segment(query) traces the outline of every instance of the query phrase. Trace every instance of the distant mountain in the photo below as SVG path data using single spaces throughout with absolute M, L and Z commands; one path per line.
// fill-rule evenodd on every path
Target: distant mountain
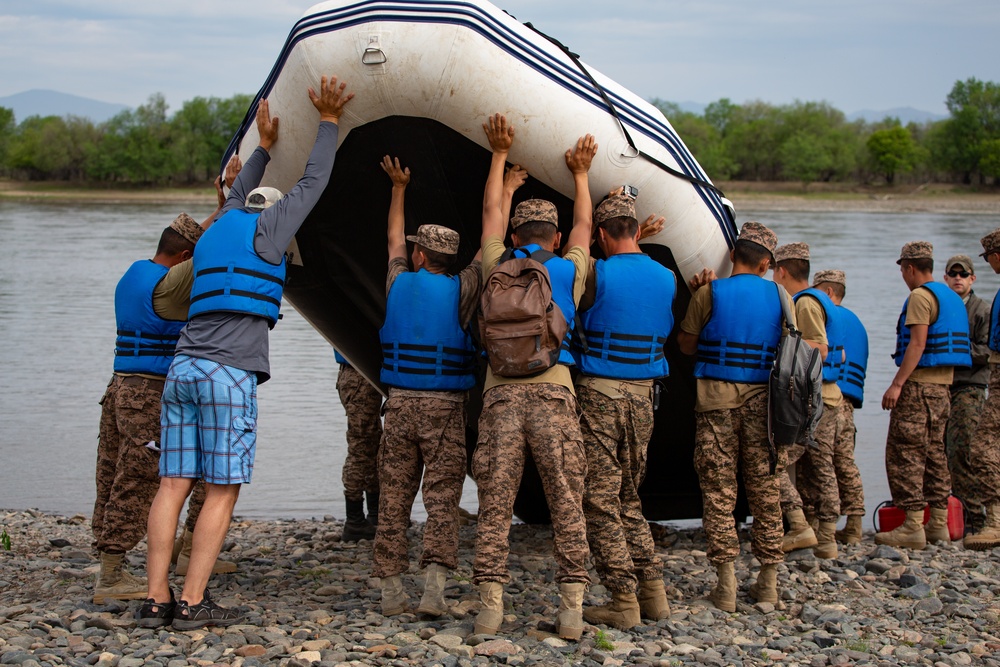
M 903 125 L 913 122 L 919 124 L 946 119 L 949 116 L 920 110 L 910 107 L 900 107 L 881 111 L 868 109 L 857 111 L 846 116 L 849 121 L 853 121 L 861 119 L 867 122 L 876 122 L 881 121 L 888 117 L 898 118 Z
M 57 116 L 61 117 L 69 115 L 85 117 L 96 123 L 105 121 L 122 111 L 128 109 L 126 105 L 108 103 L 92 99 L 50 90 L 35 89 L 0 98 L 0 106 L 12 109 L 15 115 L 15 121 L 19 123 L 30 116 Z

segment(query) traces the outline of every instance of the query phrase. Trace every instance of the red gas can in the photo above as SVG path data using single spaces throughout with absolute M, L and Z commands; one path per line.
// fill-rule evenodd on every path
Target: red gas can
M 948 500 L 948 527 L 952 541 L 964 538 L 964 509 L 960 500 L 954 496 L 950 496 Z M 891 531 L 902 524 L 905 520 L 905 512 L 891 504 L 880 507 L 877 511 L 877 531 L 882 532 Z M 923 522 L 926 526 L 930 516 L 930 508 L 925 507 Z

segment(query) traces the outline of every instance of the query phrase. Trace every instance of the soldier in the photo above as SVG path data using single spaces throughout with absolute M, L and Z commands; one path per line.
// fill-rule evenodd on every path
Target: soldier
M 373 575 L 381 579 L 381 604 L 384 617 L 399 614 L 408 608 L 400 574 L 408 568 L 406 533 L 413 503 L 423 475 L 422 497 L 427 513 L 420 566 L 425 568 L 424 592 L 416 612 L 437 617 L 449 611 L 443 596 L 448 571 L 457 567 L 458 535 L 458 511 L 466 469 L 465 433 L 468 392 L 476 383 L 475 347 L 469 329 L 481 289 L 480 252 L 458 275 L 450 275 L 459 249 L 459 233 L 440 225 L 421 225 L 416 236 L 404 236 L 404 194 L 411 177 L 409 169 L 402 169 L 398 160 L 386 156 L 381 164 L 393 183 L 388 228 L 388 259 L 386 319 L 380 333 L 383 355 L 381 381 L 390 388 L 385 408 L 385 425 L 379 458 L 380 510 L 374 549 Z M 411 258 L 414 270 L 407 265 L 406 241 L 415 242 Z
M 971 367 L 968 319 L 962 300 L 947 286 L 933 281 L 933 247 L 928 241 L 915 241 L 903 245 L 898 263 L 904 282 L 911 291 L 897 323 L 897 339 L 894 360 L 899 369 L 882 399 L 882 409 L 891 410 L 886 447 L 886 468 L 893 504 L 906 512 L 905 523 L 891 531 L 876 533 L 877 544 L 923 549 L 928 541 L 948 541 L 947 508 L 951 485 L 944 442 L 945 429 L 950 410 L 950 386 L 953 381 L 954 367 Z M 930 508 L 930 519 L 925 530 L 923 523 L 924 509 L 928 504 Z
M 981 500 L 983 493 L 978 463 L 970 457 L 970 443 L 977 429 L 986 397 L 986 388 L 989 381 L 989 351 L 990 308 L 972 289 L 976 276 L 971 258 L 965 255 L 957 255 L 949 259 L 945 267 L 944 281 L 965 303 L 969 324 L 972 364 L 971 369 L 956 368 L 951 389 L 950 413 L 945 434 L 946 450 L 954 495 L 962 499 L 968 512 L 970 532 L 980 532 L 985 522 L 985 509 Z
M 989 391 L 978 426 L 972 438 L 969 449 L 969 458 L 978 467 L 982 493 L 980 501 L 986 509 L 986 524 L 976 533 L 965 538 L 964 545 L 967 549 L 986 550 L 1000 546 L 1000 443 L 998 439 L 1000 432 L 1000 300 L 995 296 L 991 306 L 989 343 L 990 355 L 989 360 L 990 368 Z M 981 255 L 989 264 L 994 273 L 1000 273 L 1000 227 L 980 239 L 984 251 Z
M 816 446 L 807 449 L 804 443 L 788 447 L 788 465 L 796 464 L 804 455 L 809 459 L 809 471 L 816 490 L 818 529 L 815 533 L 805 518 L 802 501 L 787 471 L 781 481 L 783 512 L 789 524 L 789 532 L 784 537 L 783 548 L 786 552 L 812 545 L 817 558 L 837 558 L 838 552 L 835 537 L 836 525 L 840 515 L 839 497 L 834 462 L 834 449 L 842 423 L 838 419 L 843 398 L 837 383 L 845 363 L 843 327 L 836 307 L 825 292 L 809 287 L 810 262 L 808 244 L 797 242 L 778 247 L 775 251 L 774 281 L 782 285 L 792 295 L 796 305 L 796 319 L 804 341 L 820 351 L 823 360 L 823 412 L 814 434 Z
M 496 375 L 491 366 L 487 371 L 479 429 L 479 441 L 473 457 L 472 474 L 478 485 L 479 519 L 472 580 L 478 586 L 483 607 L 475 622 L 475 633 L 496 634 L 503 619 L 502 585 L 509 580 L 507 564 L 513 505 L 522 474 L 526 453 L 529 449 L 539 471 L 551 514 L 561 602 L 557 622 L 560 637 L 577 640 L 583 632 L 582 599 L 589 576 L 586 564 L 588 551 L 582 501 L 586 462 L 572 381 L 567 364 L 573 361 L 567 350 L 556 365 L 533 377 L 511 378 Z M 587 173 L 598 148 L 592 136 L 586 135 L 564 157 L 573 177 L 575 189 L 573 224 L 563 258 L 551 256 L 561 242 L 556 207 L 546 200 L 530 199 L 517 205 L 511 222 L 513 244 L 531 253 L 547 251 L 543 265 L 551 280 L 553 298 L 568 324 L 572 319 L 587 276 L 592 212 Z M 483 124 L 493 153 L 484 199 L 482 235 L 483 276 L 487 280 L 505 253 L 506 222 L 502 213 L 504 164 L 514 139 L 514 128 L 498 113 Z
M 609 197 L 597 207 L 594 216 L 598 243 L 607 260 L 597 260 L 588 273 L 587 290 L 581 300 L 580 344 L 574 345 L 574 356 L 580 372 L 576 382 L 587 467 L 583 505 L 587 526 L 587 536 L 596 570 L 613 599 L 609 605 L 585 608 L 584 619 L 625 630 L 639 624 L 641 617 L 659 620 L 670 616 L 662 576 L 662 563 L 655 551 L 650 528 L 643 515 L 638 489 L 645 475 L 646 452 L 653 429 L 653 380 L 670 374 L 663 347 L 673 327 L 672 305 L 676 294 L 676 279 L 672 272 L 641 252 L 638 242 L 640 231 L 633 198 L 624 193 Z
M 381 411 L 382 396 L 378 389 L 360 374 L 336 349 L 334 358 L 340 364 L 336 387 L 347 416 L 348 426 L 346 435 L 347 453 L 343 464 L 342 477 L 345 498 L 346 518 L 342 536 L 342 541 L 357 541 L 361 539 L 374 539 L 378 520 L 379 486 L 377 459 L 382 433 Z M 366 520 L 364 503 L 367 496 L 368 516 Z
M 783 328 L 782 308 L 777 287 L 762 278 L 769 270 L 777 240 L 772 230 L 757 222 L 745 223 L 730 255 L 733 266 L 731 278 L 719 279 L 708 268 L 689 282 L 695 292 L 676 338 L 683 354 L 696 355 L 696 434 L 694 461 L 703 495 L 703 523 L 708 543 L 708 559 L 717 569 L 718 581 L 708 598 L 719 610 L 736 611 L 736 584 L 734 563 L 740 551 L 734 516 L 738 486 L 737 469 L 743 478 L 750 509 L 754 518 L 751 530 L 752 552 L 762 566 L 756 582 L 750 588 L 751 597 L 761 602 L 778 602 L 777 565 L 784 560 L 779 480 L 783 474 L 788 448 L 769 445 L 768 426 L 768 381 Z

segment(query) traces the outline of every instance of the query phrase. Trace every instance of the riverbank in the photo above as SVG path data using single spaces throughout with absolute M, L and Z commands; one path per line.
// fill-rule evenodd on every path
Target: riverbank
M 720 187 L 734 204 L 738 213 L 745 210 L 762 211 L 820 212 L 833 211 L 888 212 L 929 212 L 953 214 L 986 215 L 1000 214 L 1000 191 L 996 188 L 977 189 L 953 184 L 906 185 L 893 187 L 822 183 L 803 184 L 784 182 L 755 182 L 735 181 L 718 183 Z M 91 203 L 95 204 L 168 203 L 200 209 L 211 208 L 215 203 L 215 193 L 211 188 L 115 188 L 75 186 L 65 183 L 10 181 L 0 180 L 0 200 Z
M 875 546 L 869 534 L 862 545 L 843 548 L 837 560 L 817 561 L 809 550 L 792 553 L 778 575 L 783 598 L 777 605 L 749 603 L 747 587 L 756 562 L 746 552 L 736 563 L 741 586 L 737 613 L 729 614 L 695 603 L 715 584 L 701 531 L 663 528 L 657 536 L 673 611 L 671 618 L 626 632 L 588 627 L 581 642 L 565 642 L 552 634 L 558 599 L 549 528 L 519 525 L 511 530 L 511 583 L 504 588 L 508 614 L 498 637 L 472 635 L 478 597 L 470 581 L 475 524 L 461 528 L 460 561 L 445 593 L 454 605 L 452 614 L 434 621 L 409 614 L 386 618 L 379 614 L 377 581 L 371 578 L 371 543 L 340 543 L 341 522 L 331 519 L 303 521 L 234 521 L 224 549 L 239 566 L 238 574 L 212 577 L 212 595 L 223 605 L 240 607 L 246 614 L 246 624 L 223 629 L 184 632 L 138 629 L 132 615 L 139 602 L 93 605 L 90 601 L 96 564 L 90 553 L 89 523 L 85 516 L 63 517 L 32 511 L 0 512 L 0 524 L 11 536 L 11 551 L 0 550 L 0 663 L 26 666 L 95 664 L 107 667 L 184 667 L 216 664 L 309 666 L 368 665 L 465 667 L 484 664 L 617 666 L 622 665 L 847 665 L 1000 665 L 998 553 L 965 551 L 957 544 L 914 552 Z M 414 606 L 419 598 L 421 577 L 413 566 L 403 579 Z M 591 585 L 584 604 L 601 604 L 607 597 L 602 586 Z M 142 545 L 130 556 L 133 570 L 143 570 Z M 415 523 L 410 532 L 411 544 L 418 544 L 424 526 Z

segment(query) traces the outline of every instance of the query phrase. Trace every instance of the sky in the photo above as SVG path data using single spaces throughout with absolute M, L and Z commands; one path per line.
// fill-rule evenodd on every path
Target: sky
M 958 3 L 935 0 L 839 0 L 830 3 L 805 0 L 499 0 L 499 6 L 566 44 L 585 62 L 646 99 L 706 103 L 727 97 L 737 104 L 756 99 L 775 104 L 822 100 L 845 112 L 908 107 L 946 115 L 944 100 L 955 81 L 971 78 L 1000 81 L 1000 46 L 1000 1 L 968 0 Z M 255 94 L 262 85 L 293 24 L 309 9 L 308 1 L 280 0 L 168 0 L 161 2 L 125 0 L 0 0 L 0 98 L 34 88 L 48 89 L 135 107 L 161 92 L 173 111 L 195 96 L 228 97 L 236 93 Z

